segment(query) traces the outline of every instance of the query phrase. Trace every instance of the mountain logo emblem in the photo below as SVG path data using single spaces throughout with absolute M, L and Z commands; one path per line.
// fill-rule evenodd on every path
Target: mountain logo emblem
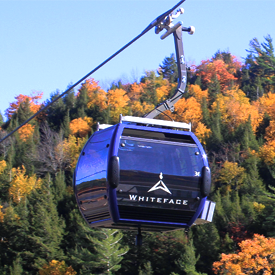
M 159 176 L 160 180 L 149 190 L 147 191 L 150 192 L 160 189 L 170 194 L 172 194 L 168 188 L 167 187 L 162 180 L 163 178 L 163 176 L 162 171 Z

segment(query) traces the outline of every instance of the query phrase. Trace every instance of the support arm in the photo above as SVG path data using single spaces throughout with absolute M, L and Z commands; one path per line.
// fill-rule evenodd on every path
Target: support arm
M 175 26 L 171 24 L 171 18 L 167 21 L 167 17 L 161 24 L 156 27 L 156 33 L 160 32 L 164 27 L 167 31 L 163 36 L 162 34 L 161 39 L 165 39 L 169 35 L 173 33 L 175 46 L 177 66 L 178 70 L 178 84 L 177 89 L 175 93 L 171 98 L 164 101 L 157 106 L 143 117 L 152 118 L 167 110 L 174 111 L 174 105 L 182 96 L 185 91 L 186 86 L 187 82 L 187 72 L 185 59 L 183 47 L 182 32 L 186 31 L 190 34 L 194 34 L 194 27 L 190 27 L 188 28 L 182 27 L 182 22 L 178 22 Z M 165 22 L 169 22 L 169 26 L 164 26 Z M 180 13 L 183 13 L 182 9 Z M 172 17 L 172 15 L 169 16 Z

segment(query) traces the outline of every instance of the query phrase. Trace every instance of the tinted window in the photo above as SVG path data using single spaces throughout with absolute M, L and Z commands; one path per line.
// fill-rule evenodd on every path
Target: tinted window
M 125 137 L 123 136 L 120 142 L 118 155 L 120 159 L 120 170 L 127 170 L 140 171 L 152 173 L 180 176 L 198 176 L 203 166 L 202 158 L 196 145 L 196 144 L 181 143 L 161 140 L 156 140 L 134 137 Z

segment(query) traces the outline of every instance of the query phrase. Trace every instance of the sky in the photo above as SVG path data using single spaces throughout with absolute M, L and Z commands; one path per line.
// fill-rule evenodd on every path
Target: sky
M 69 85 L 76 82 L 139 34 L 158 16 L 177 4 L 178 0 L 29 0 L 0 0 L 0 110 L 3 116 L 6 110 L 19 94 L 30 95 L 36 91 L 43 92 L 43 98 L 41 102 L 49 99 L 51 94 L 58 90 L 63 93 Z M 183 34 L 185 58 L 187 62 L 198 65 L 201 61 L 212 57 L 218 50 L 228 51 L 243 61 L 246 56 L 250 41 L 255 37 L 262 43 L 268 34 L 275 40 L 275 0 L 186 0 L 181 6 L 185 10 L 184 14 L 177 18 L 173 22 L 183 21 L 183 26 L 193 26 L 197 29 L 194 35 Z M 164 59 L 174 53 L 174 44 L 172 35 L 162 41 L 153 29 L 91 76 L 106 90 L 112 82 L 116 82 L 121 79 L 124 83 L 138 81 L 145 71 L 157 69 Z

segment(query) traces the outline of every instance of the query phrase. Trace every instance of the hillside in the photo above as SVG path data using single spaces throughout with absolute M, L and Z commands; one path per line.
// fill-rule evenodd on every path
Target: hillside
M 144 243 L 141 250 L 134 246 L 134 232 L 92 229 L 86 225 L 77 208 L 72 187 L 72 176 L 81 150 L 90 135 L 96 130 L 96 122 L 114 124 L 118 122 L 119 114 L 141 116 L 172 95 L 177 87 L 177 73 L 174 55 L 167 56 L 156 71 L 149 71 L 136 83 L 115 83 L 105 92 L 92 77 L 83 82 L 79 89 L 70 92 L 0 145 L 0 274 L 144 274 L 226 274 L 274 274 L 275 212 L 275 55 L 271 37 L 267 36 L 261 44 L 256 38 L 251 41 L 246 59 L 242 62 L 230 53 L 218 51 L 212 58 L 191 66 L 188 75 L 188 86 L 183 98 L 175 104 L 175 112 L 158 118 L 192 123 L 192 129 L 203 145 L 207 153 L 212 173 L 212 191 L 209 198 L 217 203 L 213 223 L 194 227 L 187 233 L 182 230 L 166 233 L 144 233 Z M 5 112 L 7 121 L 0 117 L 0 137 L 13 130 L 42 107 L 58 96 L 58 91 L 47 102 L 41 103 L 41 94 L 18 95 Z

